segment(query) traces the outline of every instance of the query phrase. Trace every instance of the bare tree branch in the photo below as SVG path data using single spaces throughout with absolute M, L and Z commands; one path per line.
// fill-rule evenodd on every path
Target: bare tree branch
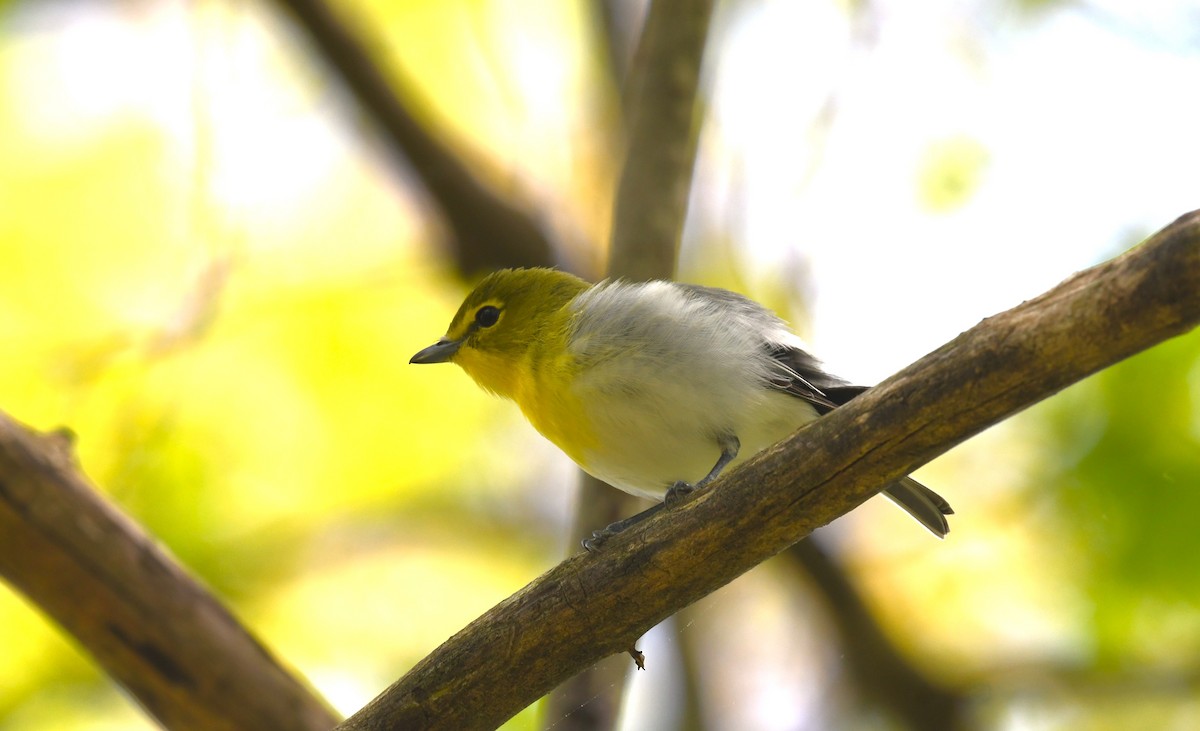
M 602 57 L 599 62 L 604 68 L 616 88 L 620 88 L 627 75 L 634 38 L 640 36 L 634 25 L 632 14 L 639 11 L 638 7 L 624 0 L 590 0 L 586 5 Z M 637 21 L 640 26 L 641 17 Z
M 442 213 L 451 233 L 451 249 L 460 269 L 467 275 L 510 266 L 551 266 L 557 263 L 553 248 L 538 224 L 527 214 L 490 191 L 448 148 L 418 122 L 374 62 L 365 45 L 322 0 L 279 0 L 279 5 L 294 17 L 328 63 L 355 95 L 366 112 L 375 120 L 399 161 L 413 168 Z
M 470 624 L 415 666 L 404 677 L 339 727 L 343 729 L 492 729 L 562 681 L 605 656 L 621 652 L 650 627 L 867 500 L 887 484 L 921 466 L 967 438 L 1096 371 L 1155 344 L 1188 331 L 1200 323 L 1200 213 L 1186 215 L 1125 255 L 1073 276 L 1047 293 L 988 319 L 851 402 L 803 428 L 783 442 L 763 452 L 687 502 L 617 536 L 599 553 L 572 556 Z
M 628 144 L 615 202 L 609 269 L 610 274 L 638 280 L 670 278 L 674 271 L 687 206 L 698 135 L 696 129 L 696 98 L 704 49 L 713 8 L 713 0 L 656 0 L 650 8 L 624 93 Z
M 221 603 L 127 518 L 102 499 L 80 475 L 70 456 L 69 440 L 63 435 L 36 435 L 0 413 L 0 574 L 70 633 L 156 719 L 169 729 L 202 731 L 268 729 L 296 731 L 325 731 L 337 723 L 337 716 L 246 631 Z
M 630 279 L 672 278 L 692 179 L 696 144 L 696 97 L 713 5 L 712 0 L 654 0 L 648 11 L 623 100 L 628 147 L 615 200 L 608 276 Z M 605 665 L 589 667 L 550 697 L 546 720 L 566 719 L 562 731 L 579 731 L 615 728 L 625 677 L 620 666 Z M 582 474 L 573 526 L 575 536 L 582 537 L 636 511 L 644 503 L 589 476 Z M 580 698 L 599 699 L 588 715 L 571 713 Z

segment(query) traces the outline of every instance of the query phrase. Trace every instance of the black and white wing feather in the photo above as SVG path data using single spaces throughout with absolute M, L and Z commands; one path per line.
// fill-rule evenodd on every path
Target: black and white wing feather
M 785 379 L 771 386 L 810 402 L 823 415 L 866 391 L 868 387 L 851 385 L 823 371 L 816 359 L 801 349 L 777 344 L 769 346 L 769 354 L 795 375 L 791 380 Z M 884 489 L 884 494 L 939 537 L 944 537 L 949 532 L 949 525 L 945 516 L 953 514 L 953 509 L 943 497 L 907 475 Z

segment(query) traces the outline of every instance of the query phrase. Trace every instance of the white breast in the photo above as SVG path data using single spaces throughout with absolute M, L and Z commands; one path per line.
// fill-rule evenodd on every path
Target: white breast
M 610 283 L 597 286 L 575 301 L 579 314 L 571 348 L 581 367 L 572 388 L 585 405 L 596 446 L 585 453 L 582 466 L 591 474 L 630 493 L 658 499 L 674 481 L 696 482 L 710 471 L 720 454 L 719 438 L 728 433 L 742 443 L 737 462 L 745 460 L 816 417 L 816 412 L 808 402 L 767 386 L 781 366 L 762 348 L 766 342 L 792 343 L 798 341 L 777 317 L 748 300 L 712 301 L 666 282 L 639 284 Z

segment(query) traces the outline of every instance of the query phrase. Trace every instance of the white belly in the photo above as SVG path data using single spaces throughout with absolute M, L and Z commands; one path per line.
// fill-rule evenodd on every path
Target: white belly
M 741 442 L 737 462 L 743 461 L 817 417 L 811 404 L 770 386 L 788 378 L 788 369 L 769 355 L 771 345 L 799 348 L 799 342 L 774 315 L 750 301 L 728 292 L 691 289 L 663 282 L 627 284 L 617 282 L 596 286 L 576 299 L 573 306 L 579 314 L 568 350 L 578 366 L 570 386 L 572 401 L 584 411 L 585 448 L 575 455 L 585 471 L 627 492 L 658 499 L 676 480 L 694 483 L 709 474 L 721 454 L 720 440 L 731 435 Z
M 723 433 L 737 437 L 741 445 L 737 458 L 726 470 L 781 440 L 817 416 L 811 404 L 782 392 L 755 389 L 733 403 L 707 404 L 703 393 L 677 393 L 637 394 L 605 409 L 591 413 L 590 420 L 599 446 L 586 452 L 581 466 L 592 475 L 631 494 L 660 500 L 668 487 L 679 480 L 694 484 L 709 473 L 722 453 L 718 441 Z M 666 404 L 685 404 L 684 408 L 671 408 Z

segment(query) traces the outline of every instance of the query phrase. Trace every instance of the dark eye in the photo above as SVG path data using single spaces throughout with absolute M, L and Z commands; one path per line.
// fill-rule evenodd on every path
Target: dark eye
M 500 309 L 494 306 L 488 305 L 478 309 L 475 318 L 475 322 L 481 327 L 487 328 L 496 324 L 500 316 Z

